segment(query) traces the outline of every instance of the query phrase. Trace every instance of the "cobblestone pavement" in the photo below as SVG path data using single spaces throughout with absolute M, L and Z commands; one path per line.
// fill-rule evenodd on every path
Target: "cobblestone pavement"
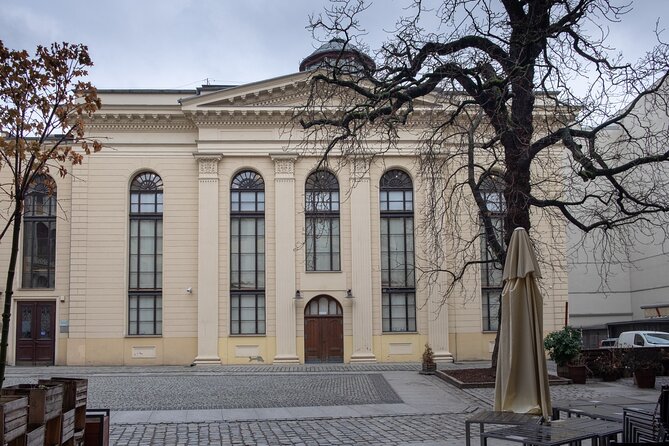
M 323 419 L 256 421 L 216 423 L 193 423 L 122 425 L 114 426 L 112 430 L 111 442 L 116 445 L 195 445 L 199 444 L 220 445 L 386 445 L 451 444 L 464 441 L 464 420 L 470 414 L 443 414 L 441 415 L 418 415 Z
M 202 376 L 161 376 L 159 380 L 154 376 L 137 376 L 131 379 L 115 376 L 92 376 L 89 383 L 91 391 L 90 406 L 95 407 L 105 407 L 115 410 L 153 410 L 160 408 L 175 410 L 186 409 L 259 408 L 401 403 L 402 401 L 381 374 L 357 373 L 328 375 L 304 374 L 276 375 L 261 374 Z
M 146 412 L 122 412 L 129 415 L 111 426 L 111 445 L 332 445 L 385 445 L 464 446 L 464 421 L 475 410 L 492 408 L 493 389 L 459 389 L 436 378 L 417 375 L 418 364 L 358 364 L 353 365 L 275 366 L 268 365 L 205 367 L 85 367 L 8 368 L 8 383 L 35 381 L 39 378 L 53 376 L 86 376 L 90 380 L 90 406 L 120 408 L 171 409 L 170 422 L 147 422 Z M 632 379 L 623 379 L 614 383 L 590 382 L 586 385 L 551 386 L 552 400 L 595 399 L 614 395 L 643 396 L 649 401 L 656 397 L 656 391 L 640 391 L 634 387 Z M 211 419 L 207 410 L 188 412 L 173 409 L 201 408 L 221 408 L 224 412 L 226 407 L 259 409 L 238 409 L 242 417 Z M 658 386 L 669 383 L 669 377 L 658 377 Z M 400 414 L 387 414 L 388 409 L 400 406 Z M 278 411 L 272 407 L 295 407 L 294 411 Z M 473 364 L 454 364 L 445 367 L 471 367 Z M 282 416 L 287 413 L 300 416 Z

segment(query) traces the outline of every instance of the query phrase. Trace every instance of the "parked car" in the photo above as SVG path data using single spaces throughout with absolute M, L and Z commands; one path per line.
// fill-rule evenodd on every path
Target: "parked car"
M 606 338 L 608 339 L 604 339 L 599 343 L 600 348 L 607 348 L 616 347 L 618 339 L 619 338 Z
M 669 333 L 665 332 L 647 331 L 630 331 L 621 333 L 617 341 L 617 347 L 625 348 L 626 347 L 648 347 L 669 346 Z

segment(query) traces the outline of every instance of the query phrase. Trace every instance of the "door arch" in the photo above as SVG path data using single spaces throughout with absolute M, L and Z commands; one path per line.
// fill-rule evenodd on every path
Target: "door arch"
M 305 307 L 304 322 L 305 363 L 343 363 L 343 313 L 341 305 L 332 296 L 320 295 L 310 300 Z

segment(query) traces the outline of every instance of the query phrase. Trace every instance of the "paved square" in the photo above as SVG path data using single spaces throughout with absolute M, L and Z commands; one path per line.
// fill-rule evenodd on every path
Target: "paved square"
M 269 374 L 190 376 L 152 376 L 140 375 L 130 378 L 126 376 L 93 376 L 89 378 L 90 398 L 89 407 L 107 407 L 113 410 L 147 410 L 230 409 L 352 405 L 402 403 L 401 399 L 380 373 L 364 374 Z

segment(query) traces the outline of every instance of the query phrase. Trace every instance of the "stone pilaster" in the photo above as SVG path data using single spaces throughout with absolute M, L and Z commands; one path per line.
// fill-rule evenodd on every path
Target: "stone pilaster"
M 453 356 L 449 349 L 449 337 L 448 308 L 444 300 L 444 295 L 447 285 L 446 278 L 444 273 L 440 273 L 436 283 L 429 287 L 428 306 L 428 341 L 433 350 L 435 362 L 454 362 Z
M 449 349 L 449 337 L 448 308 L 446 304 L 445 297 L 448 285 L 448 275 L 442 272 L 438 272 L 435 281 L 428 286 L 428 300 L 427 304 L 428 314 L 428 342 L 433 349 L 435 362 L 454 362 L 453 356 Z M 443 190 L 443 186 L 445 179 L 442 175 L 434 178 L 428 194 Z M 442 253 L 434 259 L 436 266 L 443 270 L 447 269 L 446 262 L 446 256 Z M 448 246 L 445 239 L 447 231 L 437 231 L 432 234 L 442 246 Z M 436 213 L 441 216 L 441 211 Z M 438 250 L 434 252 L 442 252 Z
M 296 157 L 291 155 L 273 155 L 272 158 L 275 164 L 275 226 L 276 304 L 276 355 L 273 363 L 299 363 L 296 344 L 296 313 L 294 299 L 296 289 L 295 272 L 295 188 L 294 165 Z
M 219 333 L 219 222 L 219 189 L 218 166 L 222 156 L 195 154 L 198 164 L 199 175 L 198 226 L 198 287 L 197 291 L 198 313 L 198 343 L 197 356 L 193 362 L 197 364 L 220 364 L 221 360 L 218 353 Z
M 370 212 L 371 206 L 369 168 L 368 160 L 354 160 L 351 166 L 351 229 L 352 293 L 354 297 L 352 308 L 353 345 L 351 362 L 375 362 L 376 358 L 373 351 L 372 326 L 372 271 L 371 240 L 371 219 Z

